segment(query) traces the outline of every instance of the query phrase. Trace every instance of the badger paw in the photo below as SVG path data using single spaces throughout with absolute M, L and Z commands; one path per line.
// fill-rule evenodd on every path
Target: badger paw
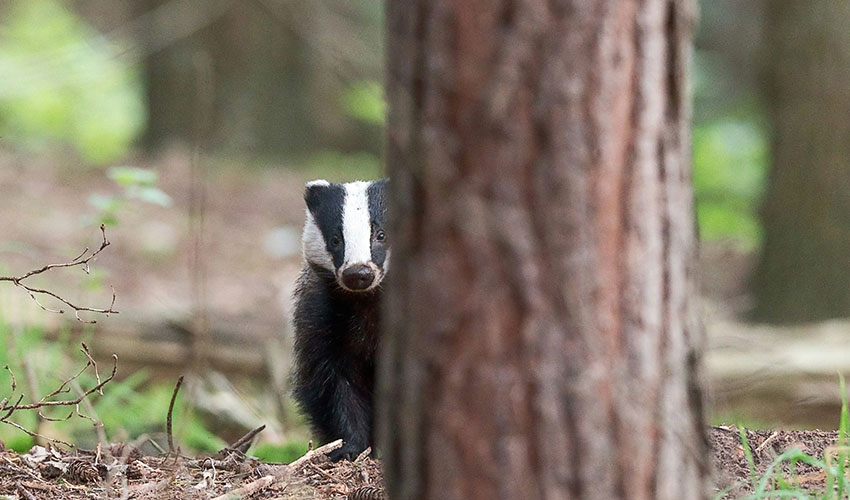
M 344 459 L 345 460 L 354 461 L 366 448 L 365 446 L 358 446 L 353 444 L 345 443 L 341 447 L 327 454 L 328 458 L 333 462 L 337 462 Z

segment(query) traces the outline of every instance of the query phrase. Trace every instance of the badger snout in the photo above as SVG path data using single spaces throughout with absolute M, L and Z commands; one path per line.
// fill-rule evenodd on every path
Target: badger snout
M 356 264 L 347 268 L 342 272 L 341 279 L 343 285 L 347 288 L 353 291 L 362 291 L 367 289 L 372 285 L 375 280 L 375 273 L 368 265 L 362 264 Z

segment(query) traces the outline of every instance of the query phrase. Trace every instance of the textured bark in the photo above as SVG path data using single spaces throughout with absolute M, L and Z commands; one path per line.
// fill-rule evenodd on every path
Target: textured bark
M 773 161 L 762 216 L 765 233 L 765 244 L 752 284 L 756 304 L 755 319 L 775 322 L 798 322 L 850 316 L 850 260 L 847 256 L 850 240 L 850 95 L 847 90 L 850 79 L 850 2 L 801 2 L 793 0 L 773 0 L 768 3 L 768 37 L 766 46 L 770 68 L 767 75 L 773 132 L 772 145 Z
M 702 332 L 693 316 L 694 245 L 686 72 L 695 7 L 688 1 L 409 0 L 388 2 L 389 49 L 388 94 L 390 108 L 388 149 L 393 207 L 393 256 L 381 379 L 380 441 L 391 499 L 657 499 L 684 500 L 704 498 L 707 471 L 699 372 Z

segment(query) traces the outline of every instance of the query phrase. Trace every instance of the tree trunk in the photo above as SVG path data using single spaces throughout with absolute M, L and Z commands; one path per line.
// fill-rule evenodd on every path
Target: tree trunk
M 850 79 L 850 29 L 850 2 L 801 2 L 794 0 L 775 0 L 768 3 L 768 34 L 766 48 L 769 53 L 768 98 L 773 127 L 772 149 L 773 159 L 762 216 L 765 233 L 764 248 L 751 285 L 756 303 L 754 318 L 772 322 L 798 322 L 850 316 L 850 260 L 847 255 L 850 241 L 850 94 L 847 90 Z
M 388 158 L 391 179 L 393 258 L 381 371 L 379 433 L 391 499 L 655 499 L 686 500 L 703 498 L 707 488 L 707 459 L 699 375 L 702 332 L 694 316 L 694 223 L 690 182 L 687 71 L 695 7 L 688 1 L 408 0 L 388 3 L 389 49 L 388 88 L 389 107 Z

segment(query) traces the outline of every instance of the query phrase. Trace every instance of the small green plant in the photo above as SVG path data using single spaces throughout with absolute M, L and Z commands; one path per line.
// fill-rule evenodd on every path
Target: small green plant
M 384 125 L 386 118 L 386 104 L 383 87 L 380 82 L 369 80 L 363 80 L 352 85 L 341 95 L 341 103 L 347 114 L 364 122 L 375 125 Z
M 760 477 L 756 471 L 753 454 L 744 428 L 740 429 L 741 442 L 748 465 L 753 492 L 736 500 L 784 499 L 809 500 L 850 500 L 850 488 L 846 476 L 850 462 L 850 412 L 848 408 L 848 398 L 844 377 L 840 375 L 841 407 L 837 444 L 825 450 L 821 460 L 794 448 L 777 456 Z M 824 492 L 817 492 L 803 487 L 797 473 L 797 466 L 802 462 L 823 472 L 825 479 Z M 715 499 L 720 500 L 727 495 L 728 489 L 717 494 Z
M 97 210 L 97 214 L 86 218 L 85 223 L 96 223 L 108 226 L 117 225 L 119 213 L 126 209 L 131 202 L 135 201 L 165 207 L 171 206 L 172 201 L 171 197 L 155 185 L 159 176 L 154 170 L 127 166 L 118 166 L 107 169 L 107 175 L 123 190 L 117 194 L 107 194 L 93 193 L 88 200 L 89 204 Z
M 120 379 L 111 380 L 101 394 L 93 393 L 89 396 L 93 411 L 88 414 L 93 420 L 77 417 L 61 421 L 49 421 L 33 411 L 18 411 L 10 419 L 32 432 L 87 448 L 95 447 L 98 439 L 93 424 L 101 425 L 106 437 L 112 441 L 131 441 L 147 434 L 164 446 L 163 429 L 173 387 L 171 381 L 153 381 L 147 371 L 141 370 Z M 0 396 L 5 396 L 12 384 L 12 373 L 16 376 L 17 394 L 24 393 L 23 403 L 30 402 L 49 392 L 69 376 L 79 370 L 79 356 L 70 357 L 75 342 L 67 330 L 62 330 L 56 339 L 47 339 L 40 328 L 13 326 L 4 321 L 0 312 L 0 366 L 10 366 L 8 370 L 0 370 L 0 391 L 6 390 Z M 212 432 L 204 418 L 187 403 L 178 401 L 179 413 L 175 413 L 174 435 L 186 453 L 201 452 L 214 452 L 227 445 Z M 0 439 L 7 447 L 24 453 L 35 444 L 34 437 L 9 425 L 0 425 Z M 98 383 L 95 375 L 89 371 L 76 378 L 79 387 L 90 388 Z M 71 388 L 70 392 L 57 395 L 63 399 L 77 398 L 76 388 Z M 45 416 L 53 418 L 64 417 L 68 412 L 46 411 Z

